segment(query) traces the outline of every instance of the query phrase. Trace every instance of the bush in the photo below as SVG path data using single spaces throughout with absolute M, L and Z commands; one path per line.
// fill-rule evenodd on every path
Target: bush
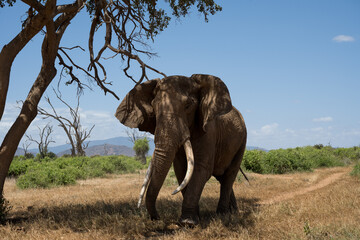
M 57 157 L 57 155 L 56 154 L 52 152 L 49 152 L 45 155 L 51 159 L 56 159 Z
M 267 173 L 278 174 L 282 174 L 287 172 L 291 172 L 293 170 L 291 162 L 292 161 L 288 158 L 284 149 L 279 149 L 277 150 L 273 150 L 268 152 L 265 157 L 266 167 L 265 166 L 266 172 Z
M 351 175 L 360 179 L 360 162 L 357 162 L 357 163 L 354 167 L 351 173 Z
M 37 163 L 28 168 L 25 174 L 21 175 L 18 179 L 16 183 L 18 187 L 22 189 L 29 188 L 46 188 L 55 186 L 64 185 L 74 184 L 76 180 L 76 176 L 72 168 L 65 168 L 63 169 L 54 167 L 54 164 L 41 164 Z
M 244 157 L 243 160 L 243 164 L 246 169 L 252 171 L 256 173 L 264 173 L 264 171 L 263 157 L 266 153 L 266 152 L 259 150 L 254 150 L 250 151 L 245 151 Z
M 34 158 L 34 154 L 32 153 L 27 153 L 23 156 L 27 159 L 31 159 Z
M 307 157 L 307 161 L 311 162 L 312 168 L 329 167 L 341 166 L 345 165 L 341 158 L 335 155 L 335 150 L 332 148 L 327 146 L 320 149 L 315 149 L 310 147 L 306 147 L 302 148 L 302 150 L 306 156 Z
M 11 164 L 8 172 L 8 176 L 17 177 L 25 173 L 28 167 L 34 163 L 33 159 L 26 159 L 22 156 L 19 156 L 14 158 Z
M 22 161 L 27 163 L 26 167 L 21 168 L 16 166 L 19 166 L 18 160 L 13 160 L 13 169 L 22 169 L 17 171 L 22 173 L 15 176 L 20 176 L 17 181 L 18 188 L 45 188 L 62 185 L 74 184 L 77 179 L 82 179 L 100 177 L 114 173 L 118 174 L 123 173 L 131 173 L 146 167 L 131 157 L 121 156 L 99 156 L 95 157 L 74 157 L 72 158 L 62 157 L 52 160 L 46 157 L 39 162 L 34 160 L 30 161 L 28 160 Z
M 335 149 L 329 146 L 324 146 L 320 145 L 301 147 L 290 149 L 278 149 L 267 152 L 255 150 L 246 151 L 243 160 L 243 166 L 248 170 L 258 173 L 265 173 L 280 174 L 297 171 L 310 171 L 315 168 L 326 167 L 344 166 L 353 162 L 356 160 L 360 159 L 360 147 L 346 148 L 339 148 Z

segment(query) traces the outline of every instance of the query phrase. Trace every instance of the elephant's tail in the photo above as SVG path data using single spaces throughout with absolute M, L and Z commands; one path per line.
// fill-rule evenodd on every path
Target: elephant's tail
M 247 182 L 250 184 L 250 182 L 248 178 L 240 166 L 240 170 Z

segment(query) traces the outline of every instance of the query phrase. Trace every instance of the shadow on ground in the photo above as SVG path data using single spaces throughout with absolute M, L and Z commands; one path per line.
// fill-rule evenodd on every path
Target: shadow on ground
M 136 201 L 110 201 L 112 202 L 101 201 L 91 204 L 75 204 L 56 206 L 42 207 L 44 208 L 29 207 L 27 211 L 12 211 L 9 216 L 7 223 L 16 229 L 21 229 L 23 232 L 33 228 L 54 229 L 65 229 L 77 232 L 99 231 L 109 234 L 116 234 L 133 238 L 133 236 L 153 237 L 157 237 L 174 234 L 182 229 L 177 225 L 177 221 L 180 216 L 181 210 L 181 201 L 177 201 L 165 199 L 159 199 L 157 203 L 159 213 L 162 220 L 156 221 L 151 221 L 144 207 L 138 209 L 136 206 Z M 258 199 L 254 199 L 238 198 L 238 204 L 239 210 L 238 214 L 220 215 L 215 214 L 218 198 L 205 197 L 200 200 L 200 205 L 201 225 L 196 228 L 205 229 L 211 227 L 212 223 L 221 224 L 230 231 L 235 231 L 238 229 L 249 229 L 253 227 L 255 223 L 255 219 L 254 214 L 259 210 Z

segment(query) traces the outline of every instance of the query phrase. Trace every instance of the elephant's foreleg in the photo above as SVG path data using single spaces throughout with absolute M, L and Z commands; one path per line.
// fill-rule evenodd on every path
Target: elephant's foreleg
M 182 213 L 180 219 L 180 223 L 187 225 L 193 226 L 198 224 L 200 219 L 199 212 L 199 201 L 205 184 L 210 177 L 209 170 L 205 168 L 195 164 L 195 167 L 193 176 L 184 193 L 184 198 L 182 206 Z

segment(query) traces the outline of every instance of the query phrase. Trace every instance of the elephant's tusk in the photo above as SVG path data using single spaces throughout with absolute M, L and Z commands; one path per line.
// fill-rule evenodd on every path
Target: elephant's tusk
M 173 195 L 177 193 L 185 188 L 189 182 L 193 173 L 194 165 L 194 160 L 193 151 L 190 140 L 186 140 L 184 144 L 184 148 L 186 153 L 187 163 L 187 171 L 184 179 L 180 185 L 176 188 L 172 194 Z
M 145 192 L 147 188 L 148 187 L 150 182 L 150 178 L 152 174 L 152 168 L 153 156 L 149 164 L 149 166 L 146 172 L 146 176 L 145 176 L 143 184 L 141 189 L 139 198 L 137 206 L 139 208 L 141 205 L 142 201 L 144 197 Z

